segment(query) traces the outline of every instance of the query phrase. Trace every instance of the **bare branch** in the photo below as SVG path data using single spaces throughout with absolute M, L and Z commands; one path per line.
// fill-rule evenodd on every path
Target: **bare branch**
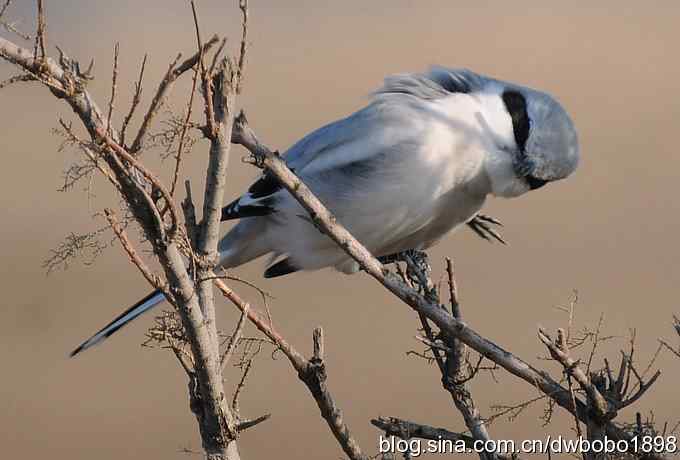
M 190 182 L 187 178 L 185 182 L 186 197 L 182 202 L 182 207 L 185 219 L 186 232 L 192 249 L 196 248 L 196 244 L 198 228 L 197 224 L 194 204 L 191 189 Z
M 248 47 L 248 18 L 249 14 L 248 9 L 248 0 L 239 0 L 239 5 L 242 15 L 242 35 L 240 45 L 239 55 L 237 69 L 237 73 L 235 77 L 236 81 L 236 93 L 240 94 L 242 90 L 246 62 L 246 58 Z
M 239 399 L 241 392 L 245 387 L 245 383 L 248 376 L 252 367 L 253 360 L 252 358 L 247 361 L 243 370 L 242 376 L 234 392 L 232 399 L 231 409 L 233 410 L 236 417 L 238 420 L 240 411 L 239 406 Z
M 12 0 L 6 0 L 3 6 L 1 7 L 0 8 L 0 20 L 4 14 L 11 3 Z
M 161 82 L 153 99 L 147 111 L 140 128 L 133 143 L 130 148 L 130 152 L 137 155 L 143 147 L 147 133 L 155 117 L 165 103 L 167 96 L 175 81 L 184 73 L 195 66 L 201 57 L 203 53 L 207 52 L 211 47 L 219 41 L 217 36 L 213 36 L 209 41 L 204 44 L 200 51 L 177 66 L 177 63 L 181 57 L 181 54 L 171 63 L 165 76 Z
M 198 69 L 194 67 L 194 72 L 192 80 L 192 85 L 188 104 L 187 105 L 187 111 L 186 116 L 182 125 L 182 130 L 179 139 L 176 156 L 175 167 L 174 169 L 170 192 L 171 196 L 174 196 L 175 191 L 179 176 L 185 138 L 188 130 L 191 117 L 198 76 Z
M 3 18 L 4 15 L 12 2 L 12 0 L 6 0 L 2 7 L 0 7 L 0 26 L 4 27 L 8 32 L 13 33 L 17 35 L 26 41 L 30 41 L 31 39 L 30 35 L 23 33 L 17 29 L 13 23 L 6 22 Z
M 120 136 L 121 144 L 125 145 L 125 138 L 127 129 L 130 122 L 138 106 L 141 101 L 142 85 L 143 78 L 148 55 L 145 54 L 141 65 L 138 79 L 135 85 L 135 89 L 132 102 L 128 113 L 125 117 L 122 126 Z
M 164 283 L 157 275 L 153 274 L 144 261 L 139 256 L 134 247 L 129 240 L 126 233 L 119 223 L 115 213 L 112 209 L 106 208 L 104 211 L 107 219 L 111 227 L 114 231 L 120 241 L 130 260 L 139 270 L 147 281 L 153 286 L 157 288 L 164 288 Z
M 216 340 L 216 331 L 214 322 L 207 327 L 193 282 L 182 257 L 181 247 L 184 241 L 176 238 L 179 220 L 172 197 L 159 180 L 133 155 L 142 147 L 145 136 L 155 115 L 163 104 L 170 86 L 181 74 L 196 65 L 198 55 L 178 65 L 175 61 L 163 80 L 137 135 L 132 151 L 126 148 L 109 122 L 111 116 L 104 116 L 87 89 L 87 82 L 92 79 L 91 67 L 83 73 L 78 62 L 70 59 L 61 49 L 58 61 L 46 56 L 44 9 L 39 1 L 38 35 L 33 53 L 0 37 L 0 57 L 20 67 L 27 73 L 46 85 L 56 97 L 66 101 L 82 121 L 91 138 L 90 143 L 78 142 L 91 149 L 93 158 L 102 158 L 109 168 L 126 203 L 146 234 L 164 270 L 170 288 L 163 292 L 180 314 L 195 363 L 193 370 L 181 359 L 189 376 L 190 405 L 197 418 L 207 458 L 238 458 L 235 441 L 237 436 L 236 421 L 225 399 Z M 143 265 L 121 229 L 117 228 L 117 235 L 131 258 L 149 280 L 153 281 L 151 273 Z M 158 208 L 161 198 L 169 212 L 169 224 L 166 223 Z M 112 226 L 117 227 L 113 212 L 106 212 Z M 215 38 L 202 47 L 201 52 L 217 42 Z M 113 111 L 115 88 L 114 84 L 109 112 Z M 229 146 L 230 129 L 224 142 Z M 225 111 L 227 120 L 231 118 L 231 111 Z M 64 122 L 63 126 L 67 133 L 71 129 Z
M 230 360 L 242 335 L 249 307 L 249 304 L 245 304 L 245 310 L 241 314 L 241 315 L 233 333 L 231 336 L 226 349 L 221 358 L 220 363 L 222 370 Z
M 111 120 L 115 104 L 115 100 L 117 87 L 118 67 L 119 47 L 119 43 L 117 42 L 114 48 L 114 61 L 112 77 L 111 94 L 109 103 L 108 108 L 107 122 L 106 124 L 107 130 L 109 137 L 112 133 L 112 129 Z
M 443 428 L 437 428 L 427 425 L 416 423 L 393 417 L 380 417 L 371 420 L 371 424 L 384 431 L 389 436 L 395 436 L 404 439 L 417 438 L 431 440 L 446 440 L 456 442 L 463 441 L 468 449 L 473 449 L 475 439 L 470 436 L 450 431 Z
M 77 146 L 85 155 L 90 165 L 98 169 L 109 181 L 116 189 L 120 190 L 120 183 L 110 170 L 105 167 L 100 160 L 101 155 L 98 152 L 99 146 L 95 144 L 86 142 L 78 137 L 73 131 L 71 123 L 66 123 L 62 118 L 58 119 L 63 131 L 56 131 L 56 133 L 66 138 L 65 143 Z M 65 191 L 73 185 L 78 180 L 87 175 L 88 165 L 76 166 L 74 171 L 67 172 L 65 179 L 65 183 L 61 190 Z M 61 145 L 60 150 L 64 147 Z
M 563 329 L 558 329 L 558 337 L 554 342 L 550 337 L 542 328 L 539 328 L 538 333 L 540 339 L 547 347 L 552 357 L 560 363 L 568 374 L 574 378 L 579 385 L 586 393 L 592 404 L 598 418 L 602 420 L 610 419 L 612 415 L 609 405 L 602 395 L 580 368 L 577 362 L 570 357 L 566 343 Z
M 189 378 L 193 378 L 195 374 L 193 357 L 187 349 L 189 345 L 185 329 L 179 316 L 176 311 L 169 311 L 165 310 L 155 318 L 155 325 L 148 330 L 146 335 L 147 339 L 141 346 L 150 347 L 154 345 L 164 348 L 170 348 L 173 352 L 180 363 L 186 374 Z
M 342 416 L 342 415 L 326 385 L 325 364 L 323 358 L 323 335 L 319 327 L 314 333 L 314 357 L 308 361 L 268 322 L 247 303 L 243 300 L 219 278 L 215 278 L 214 283 L 226 298 L 230 300 L 242 313 L 246 314 L 251 322 L 255 326 L 278 346 L 298 373 L 299 378 L 304 382 L 317 403 L 323 417 L 345 453 L 353 460 L 366 460 L 367 458 L 362 452 L 358 444 L 352 435 Z
M 495 404 L 490 407 L 494 412 L 492 416 L 488 417 L 485 421 L 489 425 L 499 418 L 507 415 L 508 421 L 513 421 L 526 409 L 536 402 L 546 399 L 550 399 L 548 395 L 540 394 L 540 395 L 513 405 L 499 404 Z
M 419 312 L 419 316 L 428 340 L 431 344 L 431 350 L 439 366 L 442 377 L 442 383 L 445 390 L 449 392 L 457 409 L 461 414 L 473 438 L 485 443 L 491 439 L 485 424 L 472 396 L 469 383 L 477 373 L 480 367 L 483 357 L 481 355 L 476 365 L 472 367 L 467 360 L 467 347 L 464 343 L 447 333 L 442 333 L 438 335 L 444 343 L 444 357 L 440 353 L 440 349 L 436 344 L 436 339 L 424 314 Z M 407 275 L 411 280 L 411 284 L 417 286 L 428 301 L 437 305 L 441 304 L 439 290 L 435 288 L 431 278 L 431 270 L 426 254 L 413 251 L 408 251 L 402 255 L 407 264 Z M 448 287 L 452 312 L 452 316 L 458 321 L 462 321 L 462 316 L 452 262 L 447 258 Z M 479 452 L 480 460 L 493 460 L 498 456 L 495 452 Z
M 100 237 L 103 232 L 109 228 L 107 226 L 88 233 L 78 234 L 72 232 L 55 248 L 50 251 L 50 256 L 42 262 L 42 266 L 49 273 L 58 268 L 68 268 L 72 260 L 85 256 L 86 258 L 84 264 L 90 265 L 101 252 L 108 247 L 108 244 L 100 241 Z
M 140 172 L 146 180 L 150 182 L 156 190 L 158 190 L 163 197 L 170 212 L 171 223 L 167 233 L 171 239 L 177 230 L 179 221 L 176 206 L 172 197 L 169 192 L 158 178 L 140 162 L 134 157 L 124 148 L 118 144 L 115 140 L 100 128 L 97 128 L 96 132 L 106 146 L 110 148 L 112 152 L 116 153 L 121 159 L 129 163 L 131 167 Z M 156 219 L 162 234 L 164 231 L 161 226 L 163 221 L 159 214 Z M 149 206 L 157 212 L 155 204 Z
M 34 53 L 34 59 L 45 59 L 47 55 L 46 54 L 46 25 L 45 14 L 42 0 L 37 0 L 38 10 L 38 20 L 36 36 L 35 40 Z M 40 51 L 40 56 L 38 56 L 38 51 Z
M 19 31 L 14 25 L 3 20 L 3 17 L 13 0 L 6 0 L 4 4 L 0 8 L 0 25 L 4 27 L 7 31 L 15 34 L 19 36 L 23 39 L 28 41 L 32 39 L 30 36 Z
M 619 407 L 624 408 L 632 404 L 642 397 L 651 386 L 656 382 L 657 378 L 661 375 L 661 371 L 657 370 L 647 382 L 645 383 L 641 381 L 638 389 L 636 393 L 620 403 Z
M 1 82 L 0 83 L 0 89 L 1 89 L 15 83 L 20 82 L 24 82 L 35 81 L 38 79 L 34 76 L 29 74 L 22 74 L 24 75 L 19 75 L 11 77 Z
M 198 262 L 197 271 L 197 292 L 205 323 L 212 326 L 209 329 L 212 341 L 213 352 L 216 357 L 215 366 L 219 367 L 219 348 L 215 325 L 216 319 L 213 285 L 209 278 L 215 275 L 213 271 L 217 261 L 217 249 L 220 233 L 220 220 L 226 181 L 226 173 L 231 145 L 230 141 L 233 121 L 233 107 L 235 103 L 235 93 L 224 67 L 220 67 L 214 75 L 208 75 L 205 70 L 204 58 L 205 54 L 205 47 L 202 43 L 195 4 L 192 0 L 191 4 L 198 45 L 198 56 L 196 65 L 200 67 L 206 122 L 209 127 L 210 150 L 205 183 L 203 210 L 203 217 L 197 229 L 195 248 Z

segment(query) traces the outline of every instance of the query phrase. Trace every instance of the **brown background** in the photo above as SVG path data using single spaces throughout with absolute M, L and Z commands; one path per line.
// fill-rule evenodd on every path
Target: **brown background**
M 431 64 L 462 66 L 552 92 L 567 106 L 579 129 L 584 159 L 575 177 L 514 201 L 490 200 L 485 210 L 504 221 L 510 246 L 488 245 L 465 230 L 451 236 L 430 253 L 440 277 L 445 254 L 455 258 L 466 319 L 484 335 L 559 376 L 556 366 L 536 358 L 543 352 L 536 337 L 537 323 L 554 329 L 567 321 L 555 307 L 568 302 L 573 289 L 578 289 L 577 326 L 594 325 L 603 312 L 606 334 L 624 337 L 602 349 L 614 360 L 630 328 L 637 328 L 640 359 L 648 360 L 661 336 L 676 342 L 671 326 L 680 275 L 676 239 L 680 229 L 676 193 L 680 74 L 677 53 L 680 6 L 674 1 L 570 2 L 570 6 L 544 2 L 332 1 L 252 1 L 251 49 L 246 93 L 240 101 L 260 135 L 272 146 L 284 149 L 310 130 L 359 108 L 386 73 L 422 70 Z M 72 151 L 56 152 L 59 139 L 49 133 L 59 116 L 74 118 L 69 109 L 42 88 L 25 85 L 0 91 L 2 253 L 0 272 L 4 303 L 0 321 L 0 448 L 5 458 L 187 458 L 179 449 L 200 449 L 195 422 L 188 410 L 184 376 L 169 353 L 139 348 L 152 317 L 145 317 L 102 346 L 70 361 L 67 352 L 149 289 L 114 245 L 91 267 L 78 262 L 47 277 L 40 263 L 70 231 L 83 232 L 103 223 L 89 217 L 113 201 L 106 184 L 99 180 L 90 199 L 80 190 L 60 195 L 61 173 L 78 155 Z M 459 430 L 464 424 L 439 386 L 435 368 L 404 353 L 418 347 L 414 314 L 364 275 L 346 277 L 327 270 L 264 282 L 261 260 L 235 272 L 272 292 L 275 323 L 300 350 L 309 351 L 313 326 L 326 328 L 330 384 L 362 446 L 375 453 L 378 433 L 367 422 L 376 415 L 393 415 Z M 112 48 L 117 39 L 121 44 L 121 107 L 129 101 L 131 84 L 144 51 L 150 54 L 145 93 L 147 102 L 168 63 L 178 51 L 193 53 L 194 39 L 189 9 L 185 1 L 48 1 L 49 39 L 85 62 L 95 56 L 97 78 L 90 87 L 103 106 L 108 98 Z M 312 401 L 285 360 L 262 353 L 242 402 L 244 416 L 273 412 L 273 419 L 241 437 L 243 458 L 339 458 L 341 454 Z M 666 353 L 657 362 L 665 371 L 653 392 L 635 407 L 673 425 L 680 415 L 677 390 L 680 362 Z M 500 371 L 497 384 L 487 374 L 475 381 L 474 391 L 484 415 L 494 403 L 517 403 L 537 392 Z M 541 428 L 539 405 L 512 424 L 503 419 L 490 428 L 494 437 L 521 439 L 571 432 L 564 411 L 549 427 Z M 238 38 L 238 12 L 232 1 L 199 1 L 204 35 L 215 32 Z M 237 195 L 257 172 L 239 161 L 241 150 L 233 152 L 228 199 Z M 186 169 L 198 191 L 205 168 L 205 144 L 198 145 Z M 34 4 L 26 0 L 9 10 L 21 28 L 31 29 Z M 219 312 L 226 329 L 233 323 L 234 310 L 225 304 Z M 184 105 L 186 82 L 176 88 L 173 107 Z M 3 78 L 15 72 L 5 63 L 1 64 Z M 148 153 L 147 162 L 156 165 L 155 153 Z M 160 165 L 166 176 L 171 164 Z

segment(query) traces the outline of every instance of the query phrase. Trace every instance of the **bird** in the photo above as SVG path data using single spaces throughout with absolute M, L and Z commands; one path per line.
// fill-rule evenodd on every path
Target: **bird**
M 578 137 L 574 123 L 562 105 L 548 93 L 467 70 L 435 66 L 424 72 L 396 74 L 386 77 L 383 85 L 372 94 L 366 106 L 346 117 L 315 130 L 290 147 L 282 156 L 288 166 L 368 250 L 383 260 L 406 250 L 427 250 L 451 231 L 463 225 L 496 223 L 479 213 L 488 196 L 515 198 L 567 177 L 576 170 L 580 157 Z M 219 242 L 219 267 L 229 269 L 268 254 L 271 262 L 264 272 L 264 278 L 278 277 L 303 270 L 314 270 L 331 267 L 348 274 L 357 272 L 360 265 L 311 223 L 302 207 L 271 173 L 265 171 L 241 196 L 223 208 L 221 221 L 240 220 Z M 133 305 L 73 351 L 71 357 L 102 341 L 137 317 L 165 300 L 163 293 L 158 289 Z

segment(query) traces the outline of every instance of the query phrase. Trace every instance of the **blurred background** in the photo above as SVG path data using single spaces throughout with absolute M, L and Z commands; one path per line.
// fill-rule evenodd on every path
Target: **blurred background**
M 436 279 L 444 274 L 444 256 L 454 258 L 465 319 L 482 334 L 559 378 L 561 373 L 555 364 L 539 359 L 545 352 L 536 336 L 537 324 L 552 330 L 568 323 L 560 309 L 579 291 L 574 328 L 595 327 L 603 314 L 603 335 L 616 336 L 599 349 L 614 362 L 634 327 L 638 338 L 636 355 L 643 370 L 662 337 L 677 345 L 672 323 L 680 278 L 676 239 L 680 229 L 679 203 L 674 199 L 680 165 L 675 138 L 679 115 L 680 66 L 675 49 L 679 39 L 680 4 L 675 1 L 519 2 L 402 0 L 324 2 L 252 0 L 246 91 L 238 102 L 265 143 L 282 150 L 313 129 L 362 107 L 386 74 L 422 70 L 433 64 L 467 68 L 548 91 L 564 103 L 579 129 L 583 160 L 575 176 L 513 201 L 491 199 L 484 211 L 502 220 L 509 247 L 484 242 L 465 229 L 449 236 L 430 253 Z M 85 233 L 105 224 L 92 215 L 117 201 L 104 181 L 95 180 L 89 196 L 83 182 L 68 194 L 55 191 L 63 184 L 62 171 L 80 157 L 75 149 L 57 150 L 61 138 L 50 133 L 60 117 L 75 118 L 68 107 L 36 84 L 20 84 L 0 91 L 0 132 L 4 166 L 0 171 L 2 229 L 0 277 L 5 298 L 0 320 L 0 360 L 5 363 L 0 385 L 0 444 L 7 458 L 186 458 L 185 449 L 201 451 L 195 420 L 189 410 L 184 374 L 169 352 L 139 348 L 153 317 L 147 315 L 98 348 L 70 360 L 67 352 L 150 289 L 116 243 L 92 264 L 80 260 L 47 276 L 41 263 L 70 232 Z M 465 426 L 440 384 L 436 367 L 405 353 L 418 348 L 416 315 L 363 273 L 349 277 L 327 270 L 264 281 L 262 259 L 234 271 L 274 295 L 270 305 L 275 324 L 300 351 L 310 353 L 312 328 L 325 327 L 329 385 L 365 452 L 375 454 L 379 432 L 368 423 L 371 417 L 390 415 L 461 431 Z M 189 3 L 181 0 L 125 1 L 46 1 L 50 54 L 56 44 L 85 64 L 94 56 L 96 78 L 89 88 L 103 107 L 109 99 L 113 44 L 120 41 L 118 124 L 127 109 L 141 58 L 149 53 L 142 107 L 147 105 L 168 64 L 179 51 L 188 57 L 196 48 Z M 240 406 L 246 418 L 272 412 L 271 420 L 244 434 L 239 443 L 243 458 L 340 458 L 342 454 L 313 401 L 284 358 L 265 351 L 258 357 Z M 665 351 L 654 365 L 664 371 L 654 389 L 619 419 L 632 421 L 635 409 L 673 427 L 680 411 L 677 389 L 680 361 Z M 489 429 L 499 439 L 536 439 L 549 433 L 573 435 L 571 418 L 558 408 L 552 424 L 542 426 L 543 403 L 538 403 L 512 422 L 502 416 Z M 474 396 L 485 417 L 499 404 L 511 405 L 536 396 L 536 390 L 501 371 L 479 376 L 473 383 Z M 228 36 L 233 50 L 240 35 L 237 1 L 198 1 L 204 38 L 214 33 Z M 241 161 L 245 151 L 233 149 L 227 200 L 239 195 L 259 171 Z M 205 172 L 207 145 L 200 141 L 184 164 L 198 197 Z M 6 13 L 20 29 L 33 33 L 35 2 L 21 0 Z M 187 102 L 189 73 L 173 92 L 171 107 L 179 112 Z M 143 159 L 169 179 L 172 163 L 149 151 Z M 225 301 L 219 311 L 221 326 L 230 331 L 236 314 Z M 259 297 L 245 286 L 234 286 L 259 305 Z M 238 381 L 238 369 L 227 374 L 229 389 Z M 1 79 L 17 73 L 1 62 Z

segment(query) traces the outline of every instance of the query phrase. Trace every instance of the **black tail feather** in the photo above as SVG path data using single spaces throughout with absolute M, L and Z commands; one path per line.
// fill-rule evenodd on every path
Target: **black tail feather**
M 69 354 L 70 357 L 73 357 L 82 351 L 92 346 L 109 337 L 138 316 L 149 309 L 145 309 L 137 313 L 124 322 L 122 322 L 112 327 L 115 323 L 129 315 L 145 303 L 160 293 L 160 290 L 154 290 L 149 294 L 119 315 L 87 340 L 80 345 Z

